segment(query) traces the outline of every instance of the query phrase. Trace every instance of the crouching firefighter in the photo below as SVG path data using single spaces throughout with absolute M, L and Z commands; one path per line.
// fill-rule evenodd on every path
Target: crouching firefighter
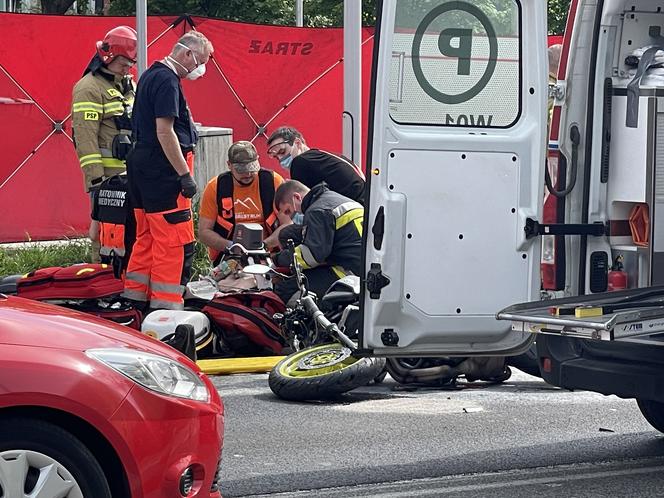
M 74 144 L 83 174 L 86 192 L 92 193 L 93 211 L 96 192 L 106 179 L 125 172 L 125 161 L 132 146 L 131 135 L 131 116 L 135 93 L 135 84 L 129 72 L 135 63 L 137 55 L 137 34 L 131 27 L 119 26 L 109 31 L 102 41 L 96 42 L 97 52 L 73 89 L 72 115 Z M 90 228 L 90 237 L 92 241 L 92 262 L 100 262 L 100 235 L 121 228 L 112 226 L 100 227 L 100 222 L 93 219 Z M 129 206 L 124 206 L 130 212 Z M 116 239 L 124 238 L 118 235 Z
M 338 279 L 351 274 L 359 276 L 362 270 L 362 227 L 364 212 L 363 206 L 359 203 L 330 190 L 325 183 L 321 183 L 310 189 L 298 181 L 290 180 L 283 183 L 278 189 L 275 195 L 275 203 L 281 214 L 293 217 L 297 213 L 304 213 L 302 225 L 303 241 L 294 247 L 294 256 L 290 249 L 283 250 L 274 257 L 276 263 L 281 266 L 290 266 L 293 256 L 302 268 L 308 282 L 308 289 L 319 297 L 323 296 L 329 287 Z M 275 287 L 275 292 L 288 305 L 292 305 L 295 299 L 300 297 L 298 284 L 293 278 L 279 282 Z

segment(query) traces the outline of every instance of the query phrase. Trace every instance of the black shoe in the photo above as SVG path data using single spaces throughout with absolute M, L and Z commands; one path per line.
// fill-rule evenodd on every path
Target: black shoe
M 128 305 L 139 311 L 144 317 L 150 311 L 149 307 L 149 303 L 146 301 L 140 301 L 122 297 L 122 300 Z

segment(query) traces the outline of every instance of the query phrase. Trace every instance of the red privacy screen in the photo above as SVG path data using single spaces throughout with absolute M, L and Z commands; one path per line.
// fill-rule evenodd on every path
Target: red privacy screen
M 71 131 L 71 91 L 94 53 L 95 42 L 113 27 L 123 24 L 134 26 L 135 17 L 55 16 L 1 13 L 0 32 L 4 35 L 0 50 L 0 136 L 4 145 L 0 168 L 0 242 L 55 239 L 86 234 L 89 223 L 89 201 L 83 190 L 83 179 L 73 146 Z M 183 84 L 195 121 L 204 125 L 232 128 L 234 140 L 252 140 L 262 157 L 264 167 L 278 168 L 278 163 L 266 157 L 266 138 L 271 131 L 284 124 L 298 127 L 312 146 L 334 151 L 342 150 L 343 70 L 343 33 L 341 28 L 302 28 L 246 24 L 197 17 L 153 16 L 148 19 L 148 63 L 163 58 L 182 34 L 192 28 L 203 32 L 213 43 L 215 51 L 204 78 Z M 365 28 L 362 33 L 363 81 L 363 136 L 365 140 L 372 49 L 373 29 Z

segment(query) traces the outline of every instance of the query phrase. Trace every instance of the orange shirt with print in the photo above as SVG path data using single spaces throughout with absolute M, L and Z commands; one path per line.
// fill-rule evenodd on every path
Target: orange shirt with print
M 250 185 L 242 185 L 233 178 L 233 190 L 235 223 L 259 223 L 266 229 L 260 194 L 258 176 Z M 217 177 L 215 177 L 207 183 L 202 197 L 199 212 L 199 216 L 212 220 L 216 220 L 219 215 L 219 207 L 217 204 Z M 277 172 L 273 173 L 275 191 L 285 181 Z M 218 252 L 210 249 L 211 255 Z

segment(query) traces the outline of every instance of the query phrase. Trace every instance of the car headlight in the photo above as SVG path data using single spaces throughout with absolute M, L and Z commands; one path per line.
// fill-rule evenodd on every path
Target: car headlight
M 96 359 L 139 384 L 158 393 L 204 402 L 209 402 L 209 392 L 203 381 L 189 368 L 171 359 L 150 353 L 129 349 L 92 349 L 85 352 L 90 357 Z

